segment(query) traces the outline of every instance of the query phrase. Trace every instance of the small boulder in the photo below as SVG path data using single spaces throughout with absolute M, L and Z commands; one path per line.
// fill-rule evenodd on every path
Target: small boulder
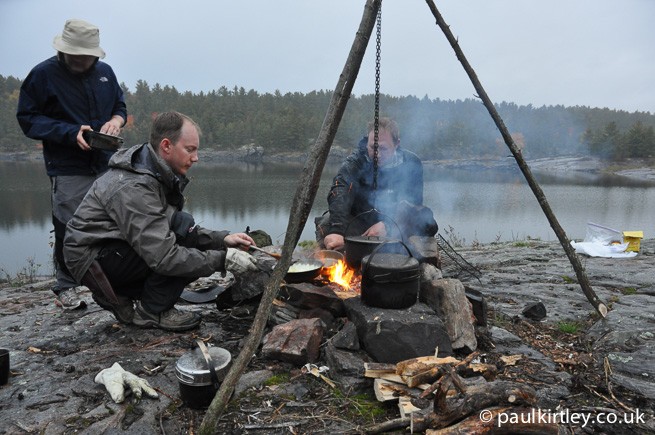
M 547 311 L 545 305 L 540 301 L 534 302 L 527 305 L 525 307 L 522 311 L 523 316 L 529 319 L 536 321 L 540 321 L 544 319 L 547 315 Z
M 271 332 L 266 335 L 263 340 L 262 355 L 267 358 L 288 362 L 296 365 L 301 366 L 309 362 L 314 362 L 318 360 L 320 355 L 320 347 L 323 337 L 325 328 L 321 319 L 304 319 L 292 320 L 286 323 L 274 327 Z

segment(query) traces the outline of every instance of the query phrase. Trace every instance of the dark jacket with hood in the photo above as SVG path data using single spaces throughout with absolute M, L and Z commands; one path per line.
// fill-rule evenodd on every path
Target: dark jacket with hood
M 354 218 L 363 213 L 374 209 L 393 219 L 396 213 L 398 204 L 403 200 L 415 205 L 423 205 L 423 171 L 422 162 L 414 153 L 400 148 L 396 148 L 396 156 L 390 164 L 378 168 L 377 189 L 373 189 L 374 165 L 367 152 L 367 136 L 359 142 L 357 149 L 343 162 L 334 180 L 328 196 L 330 219 L 326 234 L 336 234 L 345 235 L 349 224 Z M 369 227 L 380 220 L 380 216 L 376 213 L 368 213 L 357 217 L 358 224 L 364 222 L 364 227 Z
M 96 180 L 67 226 L 64 242 L 64 253 L 66 265 L 78 283 L 107 241 L 122 240 L 128 243 L 153 271 L 163 275 L 193 277 L 209 276 L 215 272 L 225 270 L 225 248 L 224 241 L 227 231 L 212 231 L 198 227 L 198 248 L 187 248 L 177 243 L 175 234 L 171 227 L 175 214 L 181 211 L 184 203 L 183 191 L 188 181 L 186 177 L 176 175 L 164 160 L 160 158 L 151 145 L 146 143 L 118 151 L 109 162 L 109 170 Z
M 17 119 L 24 134 L 29 138 L 42 141 L 44 159 L 48 176 L 73 175 L 97 175 L 105 171 L 112 152 L 94 149 L 85 152 L 77 144 L 77 136 L 81 125 L 90 125 L 94 131 L 100 131 L 101 127 L 115 115 L 119 115 L 126 121 L 127 115 L 123 92 L 111 67 L 106 63 L 98 61 L 84 74 L 75 74 L 70 71 L 62 59 L 54 56 L 34 67 L 25 79 L 21 87 L 17 112 Z

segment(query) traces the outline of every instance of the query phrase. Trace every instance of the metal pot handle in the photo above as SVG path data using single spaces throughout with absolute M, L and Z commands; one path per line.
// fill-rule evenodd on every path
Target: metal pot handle
M 376 209 L 372 209 L 360 213 L 351 219 L 348 224 L 345 231 L 345 235 L 348 235 L 348 230 L 352 222 L 359 218 L 361 216 L 370 213 L 377 212 L 379 216 L 380 215 L 384 216 L 385 217 L 392 222 L 396 227 L 398 229 L 401 240 L 403 239 L 402 231 L 394 219 L 393 219 L 388 215 L 379 211 Z
M 196 340 L 196 344 L 197 343 L 206 362 L 207 362 L 210 373 L 211 380 L 215 390 L 218 390 L 220 386 L 219 380 L 215 370 L 213 361 L 207 347 L 202 340 Z
M 391 240 L 383 242 L 374 248 L 370 255 L 368 255 L 366 263 L 363 263 L 361 270 L 364 275 L 364 271 L 369 268 L 369 265 L 372 259 L 377 253 L 379 249 L 383 246 L 388 243 L 400 243 L 406 249 L 408 253 L 410 258 L 413 258 L 411 251 L 405 243 L 401 240 Z

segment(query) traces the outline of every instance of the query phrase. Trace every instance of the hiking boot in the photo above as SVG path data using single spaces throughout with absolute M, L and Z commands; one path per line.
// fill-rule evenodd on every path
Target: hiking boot
M 140 301 L 137 301 L 133 319 L 134 324 L 141 327 L 152 327 L 170 331 L 184 331 L 195 328 L 200 324 L 201 316 L 196 313 L 178 310 L 174 307 L 166 311 L 157 314 L 151 313 L 143 308 Z
M 132 300 L 123 296 L 117 296 L 119 303 L 118 305 L 112 303 L 103 295 L 92 291 L 92 298 L 98 305 L 106 310 L 111 311 L 115 317 L 120 323 L 127 324 L 131 324 L 134 316 L 134 308 Z
M 79 298 L 76 287 L 66 289 L 62 290 L 56 295 L 55 304 L 65 310 L 73 310 L 85 308 L 87 306 L 86 302 Z

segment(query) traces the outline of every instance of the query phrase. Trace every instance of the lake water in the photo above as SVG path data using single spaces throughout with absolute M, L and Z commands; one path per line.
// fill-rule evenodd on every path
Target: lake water
M 522 240 L 529 237 L 556 241 L 556 236 L 519 170 L 455 170 L 425 165 L 425 202 L 435 213 L 441 235 L 450 240 L 454 237 L 465 243 Z M 186 191 L 187 201 L 186 210 L 193 214 L 197 223 L 208 228 L 229 230 L 235 232 L 244 231 L 246 227 L 265 230 L 277 242 L 282 243 L 287 225 L 290 206 L 302 168 L 300 164 L 249 165 L 241 163 L 220 164 L 200 163 L 189 172 L 192 180 Z M 570 239 L 581 240 L 585 235 L 587 222 L 592 222 L 620 230 L 643 230 L 647 239 L 655 235 L 655 184 L 622 178 L 576 173 L 557 175 L 535 173 L 551 207 Z M 32 262 L 40 265 L 39 274 L 52 273 L 51 254 L 52 236 L 50 218 L 49 183 L 42 162 L 0 162 L 0 236 L 3 244 L 0 253 L 0 277 L 15 274 Z M 327 166 L 309 219 L 300 240 L 314 240 L 313 217 L 325 212 L 328 187 L 338 167 Z

